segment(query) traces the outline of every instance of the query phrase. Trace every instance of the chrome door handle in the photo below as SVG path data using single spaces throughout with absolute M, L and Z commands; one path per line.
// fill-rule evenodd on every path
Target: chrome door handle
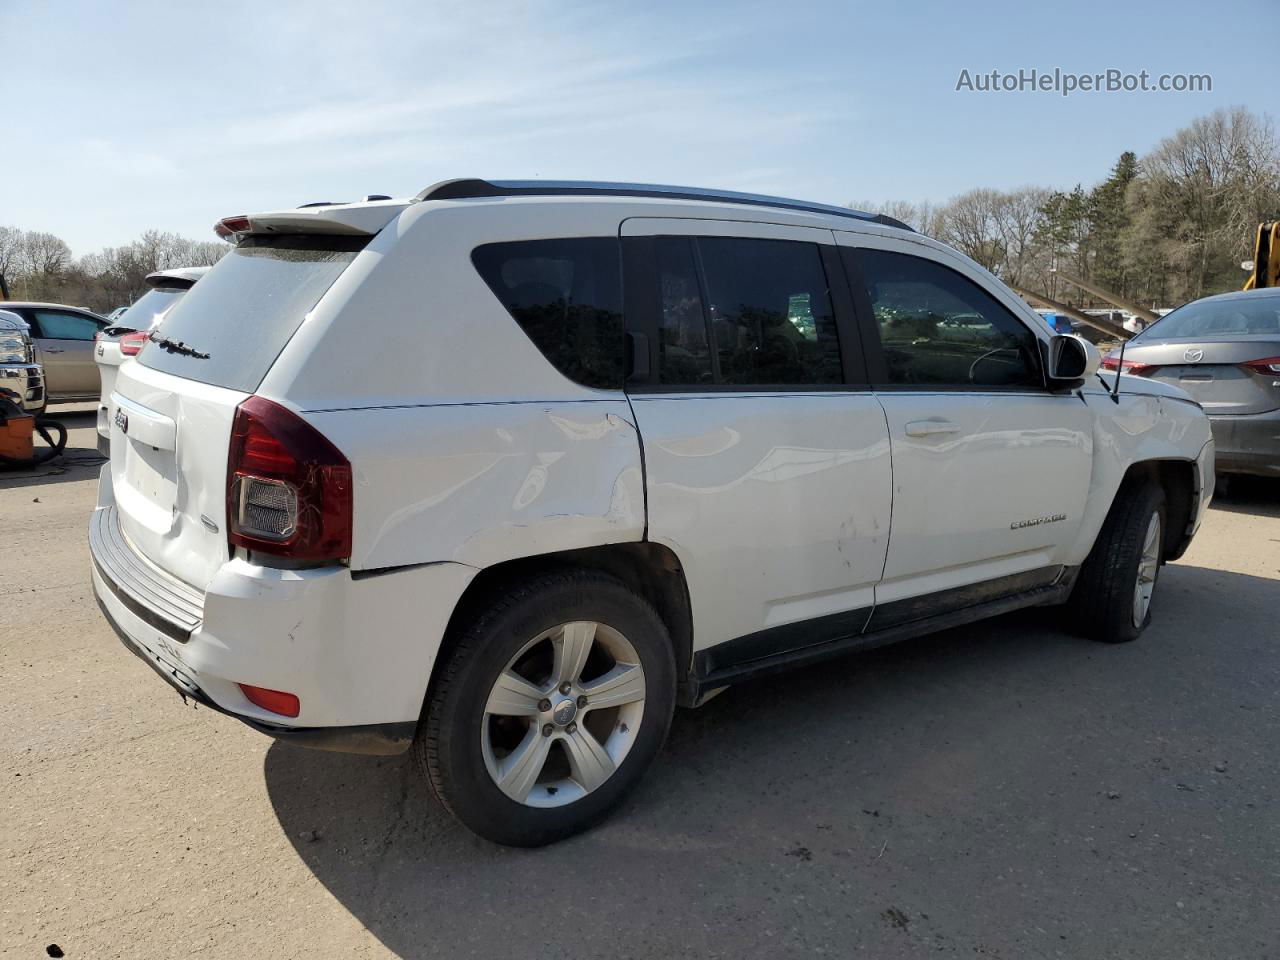
M 905 426 L 906 435 L 912 437 L 922 437 L 951 434 L 959 432 L 959 426 L 953 422 L 939 419 L 909 421 Z
M 44 348 L 43 352 L 51 354 L 59 354 L 65 352 L 62 348 Z

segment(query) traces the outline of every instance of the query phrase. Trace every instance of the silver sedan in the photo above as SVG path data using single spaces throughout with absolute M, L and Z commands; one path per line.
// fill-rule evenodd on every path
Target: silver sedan
M 1266 288 L 1202 298 L 1176 309 L 1130 340 L 1123 351 L 1124 373 L 1150 377 L 1179 386 L 1200 403 L 1210 419 L 1215 443 L 1218 472 L 1280 476 L 1280 288 Z M 1116 370 L 1121 362 L 1118 350 L 1103 360 L 1103 369 Z

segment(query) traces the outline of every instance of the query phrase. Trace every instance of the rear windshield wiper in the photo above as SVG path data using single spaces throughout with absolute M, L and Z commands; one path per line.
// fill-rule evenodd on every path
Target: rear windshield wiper
M 199 351 L 181 341 L 175 340 L 161 336 L 154 332 L 149 335 L 149 340 L 166 351 L 199 359 L 209 359 L 210 355 Z

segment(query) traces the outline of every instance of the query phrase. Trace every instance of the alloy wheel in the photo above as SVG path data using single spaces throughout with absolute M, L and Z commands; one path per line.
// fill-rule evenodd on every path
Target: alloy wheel
M 644 715 L 645 674 L 634 646 L 618 631 L 595 621 L 574 621 L 547 630 L 525 643 L 494 681 L 485 706 L 481 732 L 481 748 L 488 773 L 500 790 L 515 802 L 536 808 L 558 807 L 572 803 L 602 786 L 622 763 L 634 743 Z
M 1155 510 L 1149 520 L 1138 565 L 1133 600 L 1133 625 L 1139 628 L 1144 624 L 1149 610 L 1159 566 L 1162 527 L 1160 513 Z

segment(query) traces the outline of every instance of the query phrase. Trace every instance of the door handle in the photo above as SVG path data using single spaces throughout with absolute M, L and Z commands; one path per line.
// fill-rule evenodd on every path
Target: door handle
M 44 353 L 55 354 L 59 354 L 65 352 L 62 348 L 44 348 Z
M 951 434 L 959 432 L 959 426 L 953 422 L 940 419 L 909 421 L 905 426 L 906 435 L 912 437 L 922 437 Z

